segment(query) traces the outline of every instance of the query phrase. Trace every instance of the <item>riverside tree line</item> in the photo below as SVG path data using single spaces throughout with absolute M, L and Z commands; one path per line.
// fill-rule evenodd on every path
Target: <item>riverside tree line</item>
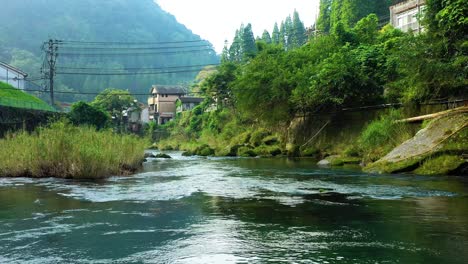
M 239 146 L 249 145 L 250 155 L 279 152 L 271 145 L 249 139 L 258 137 L 259 130 L 266 137 L 278 134 L 279 147 L 287 152 L 287 129 L 293 119 L 299 115 L 306 116 L 337 111 L 343 108 L 388 103 L 418 104 L 435 100 L 447 100 L 453 98 L 466 98 L 467 93 L 468 53 L 467 31 L 468 27 L 466 19 L 467 7 L 462 0 L 428 0 L 424 15 L 418 18 L 425 29 L 423 33 L 418 35 L 403 32 L 389 25 L 379 26 L 379 14 L 386 14 L 391 3 L 386 1 L 321 0 L 319 20 L 306 38 L 301 39 L 306 31 L 296 12 L 279 26 L 275 25 L 271 34 L 267 31 L 255 39 L 250 25 L 241 26 L 230 46 L 226 45 L 222 55 L 222 62 L 215 72 L 193 86 L 207 97 L 205 103 L 190 113 L 184 115 L 175 123 L 168 125 L 172 135 L 171 139 L 159 143 L 159 147 L 195 150 L 203 144 L 213 149 L 203 153 L 230 154 L 246 154 L 248 150 L 239 151 Z M 388 117 L 374 121 L 381 124 L 368 126 L 369 131 L 363 131 L 359 145 L 387 149 L 408 137 L 409 133 L 402 133 L 403 127 L 389 128 L 395 123 L 388 119 L 398 119 L 398 113 L 391 113 Z M 366 156 L 366 150 L 359 149 L 348 152 Z M 371 160 L 379 158 L 386 151 L 379 151 Z M 255 151 L 257 147 L 263 145 L 271 149 Z M 212 104 L 217 105 L 217 111 L 208 111 Z M 292 153 L 298 153 L 293 147 Z

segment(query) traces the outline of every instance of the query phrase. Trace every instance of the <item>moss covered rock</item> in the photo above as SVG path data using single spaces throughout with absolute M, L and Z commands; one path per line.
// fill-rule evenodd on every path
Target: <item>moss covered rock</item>
M 263 140 L 267 137 L 271 135 L 272 134 L 268 131 L 263 129 L 259 129 L 259 130 L 253 132 L 251 135 L 250 141 L 249 141 L 252 146 L 257 147 L 261 145 Z
M 319 157 L 320 155 L 320 150 L 314 147 L 308 147 L 306 148 L 302 148 L 300 151 L 300 156 L 303 157 Z
M 282 150 L 277 146 L 272 146 L 262 145 L 254 149 L 254 152 L 259 155 L 262 156 L 277 156 L 281 154 L 282 152 Z
M 262 139 L 263 144 L 267 145 L 268 146 L 274 145 L 279 143 L 279 139 L 278 137 L 274 135 L 269 135 L 271 136 L 268 136 Z
M 430 123 L 413 137 L 394 149 L 381 159 L 365 168 L 366 172 L 388 173 L 409 172 L 414 171 L 423 174 L 446 174 L 450 172 L 450 168 L 456 166 L 453 162 L 457 160 L 455 156 L 460 158 L 462 154 L 468 152 L 468 113 L 457 113 L 438 118 Z M 432 168 L 433 166 L 437 166 L 445 164 L 446 169 Z M 454 156 L 450 158 L 447 156 Z
M 215 150 L 210 147 L 210 146 L 205 144 L 205 145 L 200 146 L 196 148 L 194 152 L 196 155 L 203 156 L 210 156 L 215 154 Z
M 257 155 L 253 149 L 251 147 L 247 146 L 243 146 L 238 149 L 238 156 L 245 157 L 256 157 Z
M 449 174 L 455 172 L 465 164 L 468 162 L 461 157 L 456 155 L 442 155 L 435 158 L 430 158 L 425 161 L 419 168 L 417 168 L 414 172 L 418 174 L 433 175 L 438 175 L 436 174 L 443 175 Z
M 171 159 L 172 157 L 164 153 L 161 153 L 157 154 L 154 156 L 155 158 L 164 159 Z

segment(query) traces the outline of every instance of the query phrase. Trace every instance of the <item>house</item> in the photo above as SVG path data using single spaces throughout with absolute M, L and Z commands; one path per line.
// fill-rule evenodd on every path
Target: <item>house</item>
M 131 106 L 127 109 L 123 111 L 123 116 L 127 125 L 128 131 L 130 131 L 134 133 L 142 132 L 144 125 L 145 124 L 149 123 L 149 117 L 148 113 L 149 109 L 148 106 L 142 103 L 135 102 L 135 104 Z
M 149 113 L 149 119 L 156 121 L 159 125 L 164 124 L 171 120 L 175 117 L 176 111 L 176 101 L 188 93 L 183 87 L 177 86 L 173 86 L 153 85 L 150 91 L 150 98 L 148 99 Z
M 7 83 L 18 89 L 23 90 L 25 89 L 25 78 L 29 75 L 22 71 L 10 65 L 0 61 L 0 81 L 3 82 Z
M 408 0 L 404 1 L 399 1 L 395 4 L 390 7 L 390 22 L 394 27 L 406 32 L 422 33 L 423 29 L 419 22 L 419 16 L 424 13 L 426 2 L 425 4 L 425 0 Z
M 176 100 L 176 104 L 177 108 L 176 111 L 177 113 L 185 111 L 189 111 L 203 102 L 204 98 L 194 97 L 180 97 L 180 98 Z

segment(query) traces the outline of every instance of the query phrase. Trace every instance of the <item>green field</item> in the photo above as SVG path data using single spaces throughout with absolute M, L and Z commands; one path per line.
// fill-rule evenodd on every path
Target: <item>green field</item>
M 18 89 L 16 89 L 12 86 L 4 82 L 0 82 L 0 106 L 4 106 L 17 108 L 30 109 L 44 111 L 51 111 L 55 112 L 56 110 L 45 102 L 40 99 L 36 97 L 26 93 Z

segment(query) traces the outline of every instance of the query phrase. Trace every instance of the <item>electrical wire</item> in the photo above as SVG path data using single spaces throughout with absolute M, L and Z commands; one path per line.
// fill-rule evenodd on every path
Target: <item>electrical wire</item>
M 123 76 L 144 75 L 157 75 L 164 74 L 185 73 L 189 73 L 198 72 L 203 69 L 196 69 L 192 70 L 184 70 L 176 71 L 154 72 L 83 72 L 57 71 L 56 74 L 59 75 L 78 75 L 97 76 Z
M 107 50 L 113 51 L 124 50 L 155 50 L 174 49 L 193 48 L 197 48 L 201 47 L 210 48 L 212 49 L 212 46 L 207 44 L 202 45 L 181 46 L 155 47 L 60 47 L 61 50 L 73 50 L 71 51 L 79 50 L 88 51 L 88 50 L 92 51 Z
M 63 52 L 59 52 L 55 53 L 61 56 L 71 56 L 88 57 L 92 57 L 113 56 L 142 56 L 155 55 L 166 54 L 164 55 L 171 54 L 193 53 L 204 52 L 209 51 L 213 52 L 215 51 L 211 48 L 207 48 L 209 49 L 196 49 L 186 50 L 172 51 L 150 52 L 146 52 L 124 53 L 83 53 Z
M 80 70 L 119 70 L 123 71 L 130 70 L 155 70 L 174 69 L 178 69 L 196 67 L 198 67 L 219 66 L 221 64 L 201 64 L 199 65 L 176 66 L 160 67 L 156 68 L 125 68 L 127 67 L 120 68 L 108 68 L 88 67 L 81 67 L 61 66 L 55 68 L 59 69 L 63 69 Z
M 199 39 L 201 40 L 192 40 L 176 41 L 154 42 L 116 42 L 108 41 L 110 42 L 96 41 L 85 41 L 63 40 L 53 40 L 55 44 L 62 45 L 73 45 L 77 44 L 84 45 L 107 45 L 105 46 L 112 45 L 157 45 L 172 44 L 193 43 L 202 42 L 207 43 L 208 41 Z M 50 42 L 44 42 L 44 45 L 48 44 Z

